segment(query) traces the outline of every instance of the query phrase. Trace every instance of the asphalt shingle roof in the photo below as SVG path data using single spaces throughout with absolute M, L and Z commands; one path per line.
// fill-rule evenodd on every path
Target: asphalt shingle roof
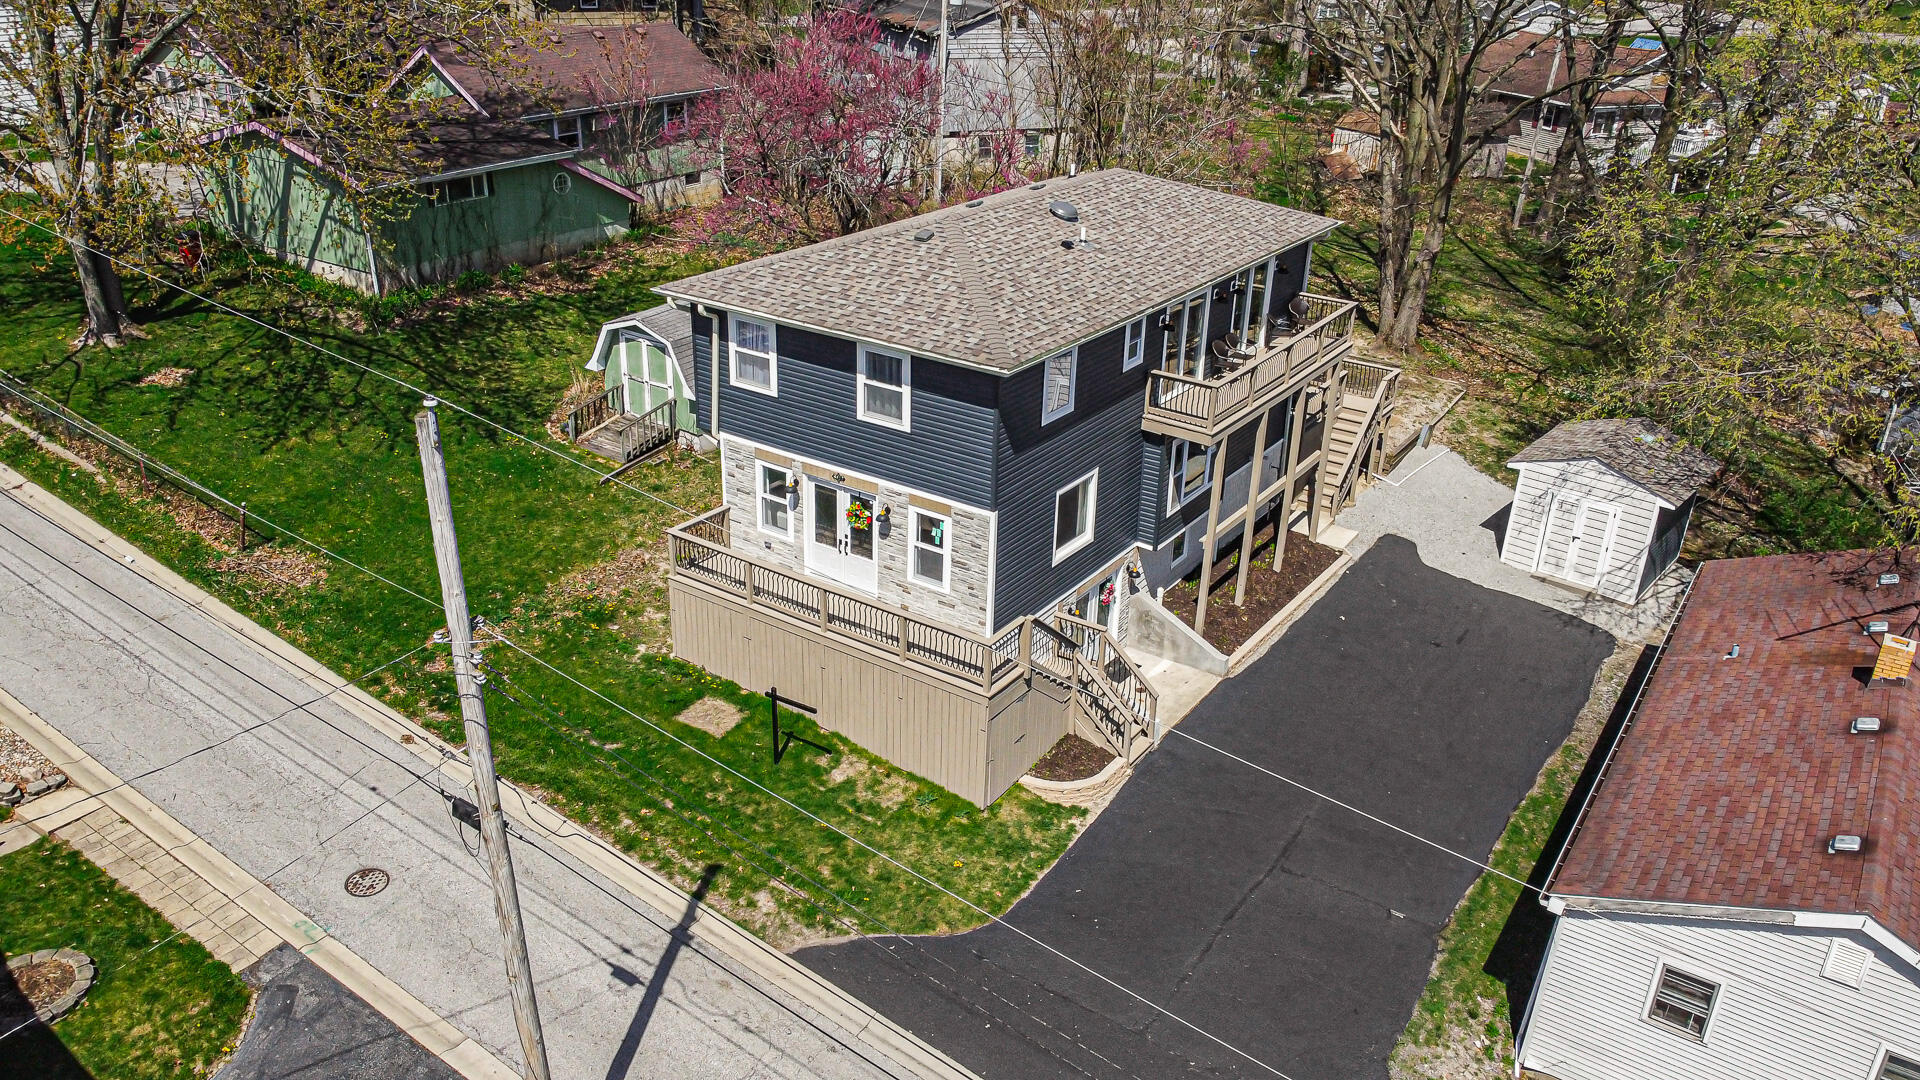
M 1328 218 L 1127 170 L 1103 170 L 1020 188 L 980 200 L 687 278 L 656 289 L 664 295 L 908 349 L 918 354 L 1001 370 L 1013 370 L 1180 297 L 1264 257 L 1326 234 L 1340 223 Z M 1072 224 L 1048 213 L 1053 200 L 1067 200 L 1079 211 Z M 1084 225 L 1090 244 L 1065 246 Z
M 1864 632 L 1869 619 L 1887 619 L 1894 634 L 1912 636 L 1920 606 L 1919 548 L 1896 553 L 1859 551 L 1715 561 L 1703 565 L 1655 672 L 1548 888 L 1558 895 L 1872 916 L 1909 944 L 1920 946 L 1920 888 L 1911 870 L 1920 856 L 1920 713 L 1914 686 L 1868 686 L 1862 677 L 1875 661 L 1878 642 Z M 1837 833 L 1863 836 L 1862 853 L 1829 855 L 1826 842 Z M 1859 715 L 1882 718 L 1880 735 L 1850 735 L 1849 724 Z M 1901 574 L 1899 585 L 1876 585 L 1884 570 Z
M 668 343 L 685 382 L 691 387 L 694 381 L 692 365 L 693 353 L 693 335 L 691 314 L 670 304 L 663 304 L 628 317 L 658 335 Z
M 1560 424 L 1509 460 L 1508 465 L 1585 460 L 1597 461 L 1676 506 L 1684 502 L 1720 470 L 1720 463 L 1700 452 L 1679 443 L 1667 430 L 1643 418 L 1573 421 Z
M 511 111 L 532 105 L 514 82 L 544 86 L 561 112 L 591 108 L 634 88 L 630 75 L 622 69 L 630 48 L 643 65 L 644 91 L 651 100 L 713 90 L 727 85 L 726 74 L 670 23 L 649 23 L 627 27 L 543 27 L 531 38 L 512 41 L 507 50 L 520 64 L 504 74 L 491 72 L 471 63 L 454 43 L 438 42 L 430 48 L 443 70 L 492 112 Z

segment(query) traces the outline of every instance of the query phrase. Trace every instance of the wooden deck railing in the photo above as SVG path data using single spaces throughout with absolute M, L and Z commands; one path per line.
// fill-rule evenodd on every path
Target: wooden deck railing
M 1234 369 L 1204 380 L 1164 370 L 1151 371 L 1147 388 L 1146 419 L 1206 440 L 1247 416 L 1295 378 L 1313 367 L 1330 349 L 1350 339 L 1356 302 L 1311 294 L 1301 294 L 1307 300 L 1307 325 L 1292 335 L 1269 340 L 1256 355 Z
M 569 413 L 566 424 L 568 442 L 575 442 L 593 430 L 609 422 L 624 411 L 624 388 L 617 384 Z
M 825 634 L 847 638 L 892 651 L 898 660 L 973 682 L 988 696 L 1024 676 L 1046 677 L 1075 692 L 1091 695 L 1113 716 L 1123 748 L 1142 735 L 1158 743 L 1157 692 L 1102 627 L 1066 614 L 1020 620 L 993 638 L 921 619 L 911 613 L 874 602 L 871 598 L 784 570 L 731 547 L 729 536 L 730 513 L 724 506 L 669 530 L 668 537 L 672 572 L 726 590 L 747 605 L 761 607 L 811 623 Z

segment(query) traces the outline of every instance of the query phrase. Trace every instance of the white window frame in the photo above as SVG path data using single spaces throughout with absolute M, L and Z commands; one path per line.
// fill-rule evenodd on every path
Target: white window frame
M 907 574 L 911 582 L 945 592 L 949 591 L 952 573 L 953 533 L 954 521 L 953 516 L 939 514 L 911 506 L 908 534 Z M 938 580 L 927 579 L 919 574 L 917 568 L 917 553 L 923 548 L 937 551 L 941 554 L 942 577 Z M 921 519 L 931 519 L 942 523 L 941 541 L 937 548 L 923 543 L 919 540 Z
M 1871 1073 L 1865 1080 L 1884 1080 L 1889 1059 L 1898 1058 L 1905 1062 L 1920 1063 L 1920 1054 L 1910 1053 L 1898 1047 L 1883 1043 L 1874 1060 Z
M 1078 347 L 1075 346 L 1049 355 L 1042 362 L 1042 384 L 1041 421 L 1044 425 L 1067 415 L 1073 411 L 1077 390 Z M 1063 355 L 1068 357 L 1067 374 L 1067 389 L 1065 405 L 1050 411 L 1046 405 L 1050 397 L 1052 362 Z
M 551 121 L 550 132 L 555 139 L 576 149 L 584 149 L 588 127 L 586 117 L 579 114 L 570 116 L 556 117 Z
M 1130 370 L 1144 362 L 1144 352 L 1148 317 L 1144 316 L 1127 324 L 1123 332 L 1123 355 L 1122 370 Z
M 728 321 L 728 348 L 730 385 L 770 396 L 777 396 L 778 368 L 777 324 L 770 320 L 729 312 Z M 768 367 L 768 383 L 764 385 L 742 379 L 739 375 L 738 357 L 742 351 L 755 358 L 764 355 L 757 350 L 740 348 L 738 326 L 742 321 L 767 328 L 769 347 L 765 355 Z
M 911 377 L 912 356 L 904 350 L 860 343 L 858 347 L 856 370 L 856 412 L 859 419 L 871 423 L 904 431 L 911 431 L 912 382 Z M 896 420 L 882 415 L 869 412 L 867 408 L 867 388 L 869 384 L 899 390 L 902 400 L 900 420 Z M 868 373 L 869 356 L 876 353 L 901 360 L 901 378 L 897 388 L 893 384 L 872 380 Z
M 795 479 L 791 469 L 763 461 L 755 458 L 755 488 L 756 492 L 755 519 L 759 531 L 792 541 L 797 513 L 791 494 L 794 490 Z M 765 522 L 764 506 L 767 501 L 776 499 L 781 503 L 787 516 L 787 528 L 783 530 L 768 526 Z M 765 481 L 768 471 L 776 472 L 784 476 L 789 495 L 776 496 L 768 491 Z
M 1686 961 L 1662 959 L 1658 963 L 1641 1008 L 1641 1018 L 1644 1022 L 1682 1038 L 1706 1045 L 1715 1026 L 1715 1020 L 1729 984 L 1723 976 Z M 1670 970 L 1685 977 L 1713 984 L 1714 989 L 1700 1033 L 1696 1035 L 1670 1022 L 1653 1016 L 1653 1008 L 1662 982 Z
M 1168 489 L 1167 512 L 1172 515 L 1195 498 L 1206 493 L 1212 484 L 1216 447 L 1204 446 L 1206 460 L 1202 478 L 1195 488 L 1189 491 L 1182 491 L 1186 464 L 1190 461 L 1193 450 L 1203 446 L 1185 439 L 1175 439 L 1170 442 L 1168 457 Z
M 482 172 L 435 182 L 429 185 L 428 196 L 433 206 L 442 206 L 485 199 L 494 194 L 490 173 Z M 463 184 L 467 190 L 466 194 L 456 196 L 451 189 L 453 184 Z
M 1055 509 L 1051 538 L 1054 544 L 1052 564 L 1057 565 L 1070 556 L 1092 543 L 1096 528 L 1097 492 L 1099 470 L 1097 468 L 1056 490 Z M 1084 530 L 1071 539 L 1063 546 L 1059 545 L 1060 496 L 1084 485 L 1087 489 L 1085 498 L 1086 522 Z

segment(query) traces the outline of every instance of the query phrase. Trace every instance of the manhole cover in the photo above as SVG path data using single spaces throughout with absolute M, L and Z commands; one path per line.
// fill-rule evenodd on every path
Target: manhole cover
M 348 894 L 357 897 L 365 897 L 374 895 L 385 889 L 390 881 L 390 874 L 382 868 L 362 868 L 349 875 L 345 882 L 345 889 Z

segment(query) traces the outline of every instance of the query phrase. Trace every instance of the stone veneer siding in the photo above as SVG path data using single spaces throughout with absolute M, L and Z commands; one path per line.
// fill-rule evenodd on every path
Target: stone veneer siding
M 884 538 L 876 530 L 877 586 L 876 603 L 909 611 L 933 621 L 982 634 L 990 631 L 988 624 L 991 514 L 950 502 L 949 589 L 944 591 L 909 581 L 906 570 L 909 548 L 910 492 L 885 481 L 864 477 L 829 463 L 774 451 L 785 468 L 798 459 L 817 469 L 846 473 L 855 487 L 870 480 L 877 490 L 877 507 L 892 507 L 891 529 Z M 757 468 L 760 463 L 754 447 L 723 437 L 721 453 L 725 502 L 730 511 L 732 543 L 799 576 L 807 575 L 803 542 L 808 528 L 806 499 L 790 513 L 793 526 L 791 540 L 759 529 Z

